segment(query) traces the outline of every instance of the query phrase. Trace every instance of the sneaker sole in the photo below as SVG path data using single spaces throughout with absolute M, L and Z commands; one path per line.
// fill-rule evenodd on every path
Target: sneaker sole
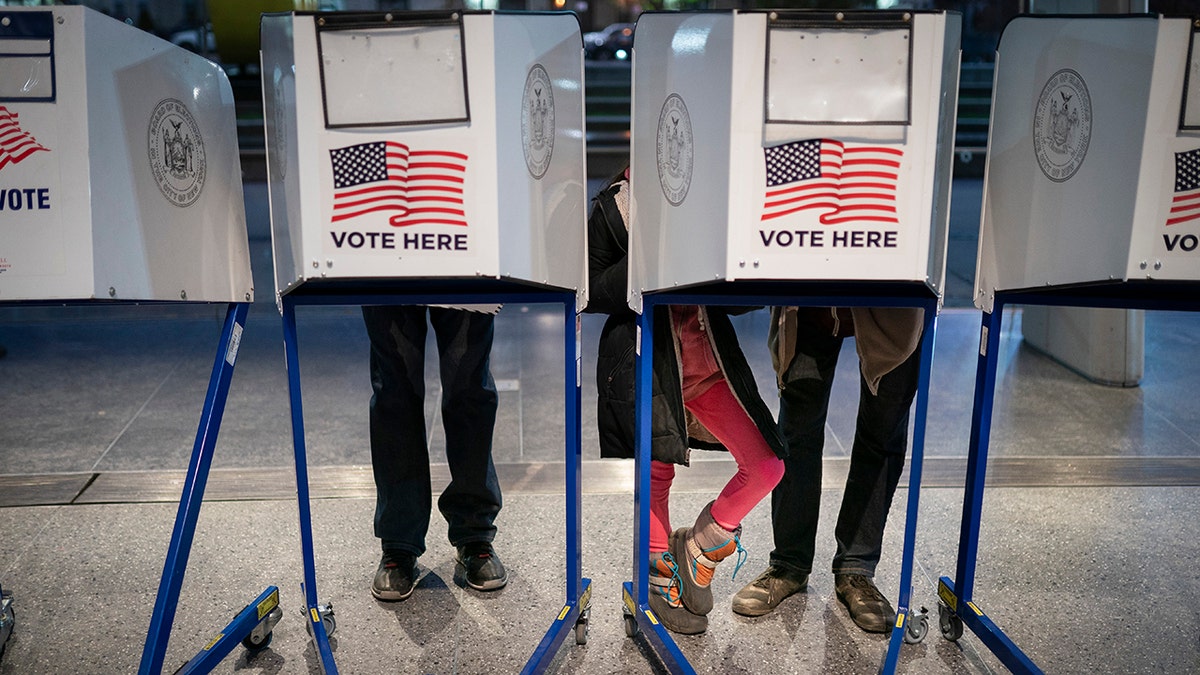
M 417 585 L 415 574 L 414 576 L 414 583 L 406 593 L 401 593 L 393 591 L 378 591 L 373 585 L 371 589 L 372 595 L 377 600 L 388 602 L 395 602 L 405 600 L 413 594 Z
M 852 621 L 862 630 L 869 633 L 886 633 L 891 631 L 892 627 L 892 623 L 885 623 L 877 625 L 875 624 L 865 625 L 860 623 L 851 616 Z
M 773 606 L 767 605 L 766 606 L 760 605 L 751 607 L 744 604 L 739 604 L 735 599 L 732 605 L 732 611 L 736 614 L 748 617 L 759 617 L 769 614 L 775 610 L 778 605 Z
M 672 608 L 663 598 L 651 594 L 648 599 L 648 603 L 660 623 L 669 630 L 675 633 L 683 635 L 698 635 L 706 632 L 708 625 L 708 620 L 706 616 L 692 614 L 684 607 Z M 686 625 L 675 620 L 678 611 L 684 614 L 678 618 L 694 619 L 690 622 L 696 625 Z

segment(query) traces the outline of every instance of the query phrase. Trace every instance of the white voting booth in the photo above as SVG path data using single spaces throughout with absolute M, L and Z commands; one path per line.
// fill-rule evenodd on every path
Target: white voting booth
M 224 72 L 218 65 L 127 24 L 82 7 L 4 7 L 0 9 L 0 303 L 59 305 L 176 302 L 228 304 L 228 309 L 142 656 L 141 672 L 159 672 L 163 662 L 245 318 L 253 293 L 232 90 Z M 269 588 L 180 670 L 209 669 L 244 639 L 261 646 L 280 617 L 277 588 Z
M 445 13 L 265 15 L 262 22 L 263 74 L 272 229 L 278 291 L 285 294 L 311 280 L 390 278 L 500 278 L 580 291 L 582 304 L 586 278 L 584 259 L 586 189 L 583 120 L 581 37 L 577 19 L 567 13 Z
M 587 303 L 586 184 L 584 139 L 582 37 L 573 13 L 442 12 L 264 14 L 261 34 L 268 177 L 276 283 L 283 320 L 290 386 L 309 625 L 323 670 L 335 670 L 328 635 L 333 631 L 332 609 L 316 599 L 294 309 L 299 304 L 392 304 L 563 303 L 567 502 L 567 599 L 526 669 L 544 669 L 572 628 L 579 643 L 585 641 L 591 588 L 580 576 L 578 311 Z
M 990 312 L 996 292 L 1136 280 L 1200 280 L 1200 45 L 1191 19 L 1148 16 L 1105 17 L 1019 17 L 1005 29 L 999 48 L 982 215 L 975 295 L 975 305 Z
M 232 93 L 223 71 L 211 62 L 142 31 L 83 7 L 8 8 L 0 22 L 0 301 L 96 299 L 243 302 L 253 299 Z
M 946 12 L 783 10 L 644 14 L 638 19 L 634 49 L 629 278 L 630 306 L 642 313 L 638 365 L 638 495 L 649 494 L 649 355 L 654 354 L 651 313 L 661 304 L 906 306 L 924 308 L 923 372 L 917 399 L 905 547 L 898 616 L 882 669 L 894 669 L 902 642 L 921 641 L 928 624 L 923 612 L 910 612 L 909 599 L 929 366 L 932 359 L 933 323 L 943 290 L 962 17 Z M 648 498 L 639 497 L 633 581 L 625 586 L 626 630 L 631 636 L 642 630 L 669 668 L 691 673 L 683 655 L 646 605 Z
M 647 13 L 637 21 L 632 154 L 631 302 L 636 308 L 638 293 L 720 280 L 897 280 L 922 282 L 937 296 L 943 288 L 961 17 L 944 13 L 811 12 Z
M 956 578 L 939 578 L 939 622 L 944 636 L 955 641 L 968 626 L 1011 671 L 1021 673 L 1042 672 L 974 601 L 973 594 L 993 400 L 997 378 L 1003 311 L 1006 305 L 1198 310 L 1200 306 L 1200 42 L 1196 20 L 1148 15 L 1020 16 L 1006 25 L 998 46 L 975 283 L 975 305 L 984 310 Z

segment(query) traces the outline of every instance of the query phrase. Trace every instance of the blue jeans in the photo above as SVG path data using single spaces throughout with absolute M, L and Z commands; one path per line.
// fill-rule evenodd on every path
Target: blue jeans
M 499 400 L 489 366 L 494 333 L 494 315 L 424 306 L 365 306 L 362 311 L 371 345 L 370 372 L 373 394 L 370 405 L 370 435 L 372 464 L 378 496 L 373 529 L 384 550 L 404 552 L 419 556 L 424 552 L 432 505 L 430 462 L 424 416 L 426 314 L 433 327 L 438 348 L 442 396 L 441 412 L 446 436 L 446 456 L 452 480 L 440 496 L 437 506 L 449 524 L 448 537 L 453 546 L 494 539 L 496 529 L 493 523 L 503 501 L 492 458 L 492 439 Z
M 822 460 L 826 421 L 834 373 L 843 340 L 804 323 L 799 326 L 795 356 L 787 371 L 781 392 L 779 424 L 788 444 L 789 455 L 785 462 L 785 475 L 771 495 L 774 545 L 770 558 L 772 564 L 798 573 L 811 574 L 822 489 Z M 872 395 L 860 372 L 860 396 L 849 472 L 835 529 L 836 551 L 832 564 L 833 574 L 861 574 L 872 578 L 881 554 L 883 534 L 892 499 L 904 467 L 910 408 L 918 385 L 920 352 L 919 347 L 906 361 L 881 379 L 877 395 Z

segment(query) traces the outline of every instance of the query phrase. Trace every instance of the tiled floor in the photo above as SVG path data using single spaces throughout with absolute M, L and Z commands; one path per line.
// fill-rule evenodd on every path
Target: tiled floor
M 1200 416 L 1194 392 L 1200 377 L 1200 314 L 1146 313 L 1145 375 L 1139 388 L 1109 388 L 1090 383 L 1020 342 L 1020 310 L 1011 310 L 1003 338 L 975 600 L 1047 673 L 1200 673 L 1200 578 L 1195 514 L 1200 510 Z M 137 669 L 225 308 L 187 307 L 0 308 L 0 342 L 10 349 L 0 371 L 0 584 L 14 595 L 18 624 L 0 664 L 0 673 L 128 673 Z M 319 596 L 335 610 L 334 654 L 341 673 L 507 673 L 519 671 L 565 601 L 561 311 L 549 305 L 507 306 L 498 317 L 493 367 L 502 394 L 495 449 L 506 497 L 496 544 L 512 575 L 506 590 L 477 594 L 457 582 L 443 521 L 434 516 L 418 592 L 403 604 L 376 603 L 367 590 L 377 557 L 366 432 L 366 339 L 357 307 L 300 308 L 300 351 Z M 251 658 L 240 647 L 216 669 L 221 672 L 307 673 L 320 671 L 302 617 L 300 546 L 280 319 L 271 298 L 270 261 L 260 186 L 246 186 L 258 299 L 250 311 L 166 660 L 168 670 L 186 661 L 267 585 L 279 585 L 285 614 L 270 647 Z M 743 524 L 750 559 L 734 581 L 721 568 L 709 633 L 677 641 L 697 671 L 716 673 L 873 673 L 883 656 L 885 639 L 857 631 L 834 596 L 827 561 L 854 415 L 854 354 L 847 345 L 827 434 L 826 484 L 815 574 L 808 590 L 766 617 L 750 620 L 729 613 L 729 597 L 763 568 L 771 546 L 768 508 L 761 504 Z M 956 181 L 946 309 L 939 317 L 917 534 L 913 598 L 936 616 L 936 578 L 955 569 L 980 317 L 969 305 L 979 181 Z M 598 460 L 592 375 L 602 316 L 583 316 L 583 572 L 594 584 L 588 644 L 567 640 L 554 665 L 560 673 L 656 673 L 651 652 L 624 633 L 619 592 L 632 569 L 632 462 Z M 901 673 L 991 673 L 1005 670 L 972 634 L 953 644 L 941 638 L 935 624 L 924 642 L 901 649 Z M 677 480 L 672 509 L 681 523 L 707 502 L 733 470 L 727 458 L 704 457 Z M 901 489 L 894 506 L 878 580 L 886 595 L 896 599 L 908 491 Z M 765 340 L 764 313 L 739 318 L 738 328 L 765 392 L 772 391 Z M 437 375 L 430 367 L 427 417 L 435 457 L 441 446 Z

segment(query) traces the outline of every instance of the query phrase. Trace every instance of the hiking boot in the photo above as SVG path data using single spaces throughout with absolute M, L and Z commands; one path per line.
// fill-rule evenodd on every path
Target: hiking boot
M 688 635 L 700 634 L 706 631 L 708 623 L 707 616 L 693 614 L 681 602 L 681 582 L 676 563 L 671 552 L 651 553 L 649 568 L 648 604 L 661 624 L 672 632 Z
M 457 565 L 461 570 L 465 581 L 471 588 L 481 591 L 489 591 L 503 588 L 507 583 L 507 572 L 499 557 L 495 552 L 490 542 L 472 542 L 457 547 Z
M 385 551 L 379 564 L 371 586 L 372 595 L 377 599 L 385 601 L 398 601 L 407 599 L 412 593 L 416 585 L 417 572 L 416 563 L 416 556 L 405 552 Z
M 713 600 L 710 584 L 717 564 L 735 552 L 739 554 L 734 576 L 744 561 L 746 554 L 738 539 L 741 530 L 740 526 L 732 532 L 726 530 L 716 523 L 711 516 L 712 501 L 701 512 L 692 528 L 682 528 L 671 534 L 671 552 L 677 563 L 681 582 L 681 600 L 688 610 L 697 615 L 706 615 L 712 610 Z
M 890 631 L 896 620 L 895 612 L 886 598 L 882 595 L 869 577 L 855 574 L 836 574 L 835 579 L 835 588 L 837 597 L 848 609 L 852 620 L 863 630 L 867 632 L 881 633 Z
M 795 572 L 771 565 L 753 581 L 736 593 L 732 601 L 732 612 L 743 616 L 756 617 L 770 613 L 786 598 L 800 591 L 805 590 L 807 586 L 808 574 Z

